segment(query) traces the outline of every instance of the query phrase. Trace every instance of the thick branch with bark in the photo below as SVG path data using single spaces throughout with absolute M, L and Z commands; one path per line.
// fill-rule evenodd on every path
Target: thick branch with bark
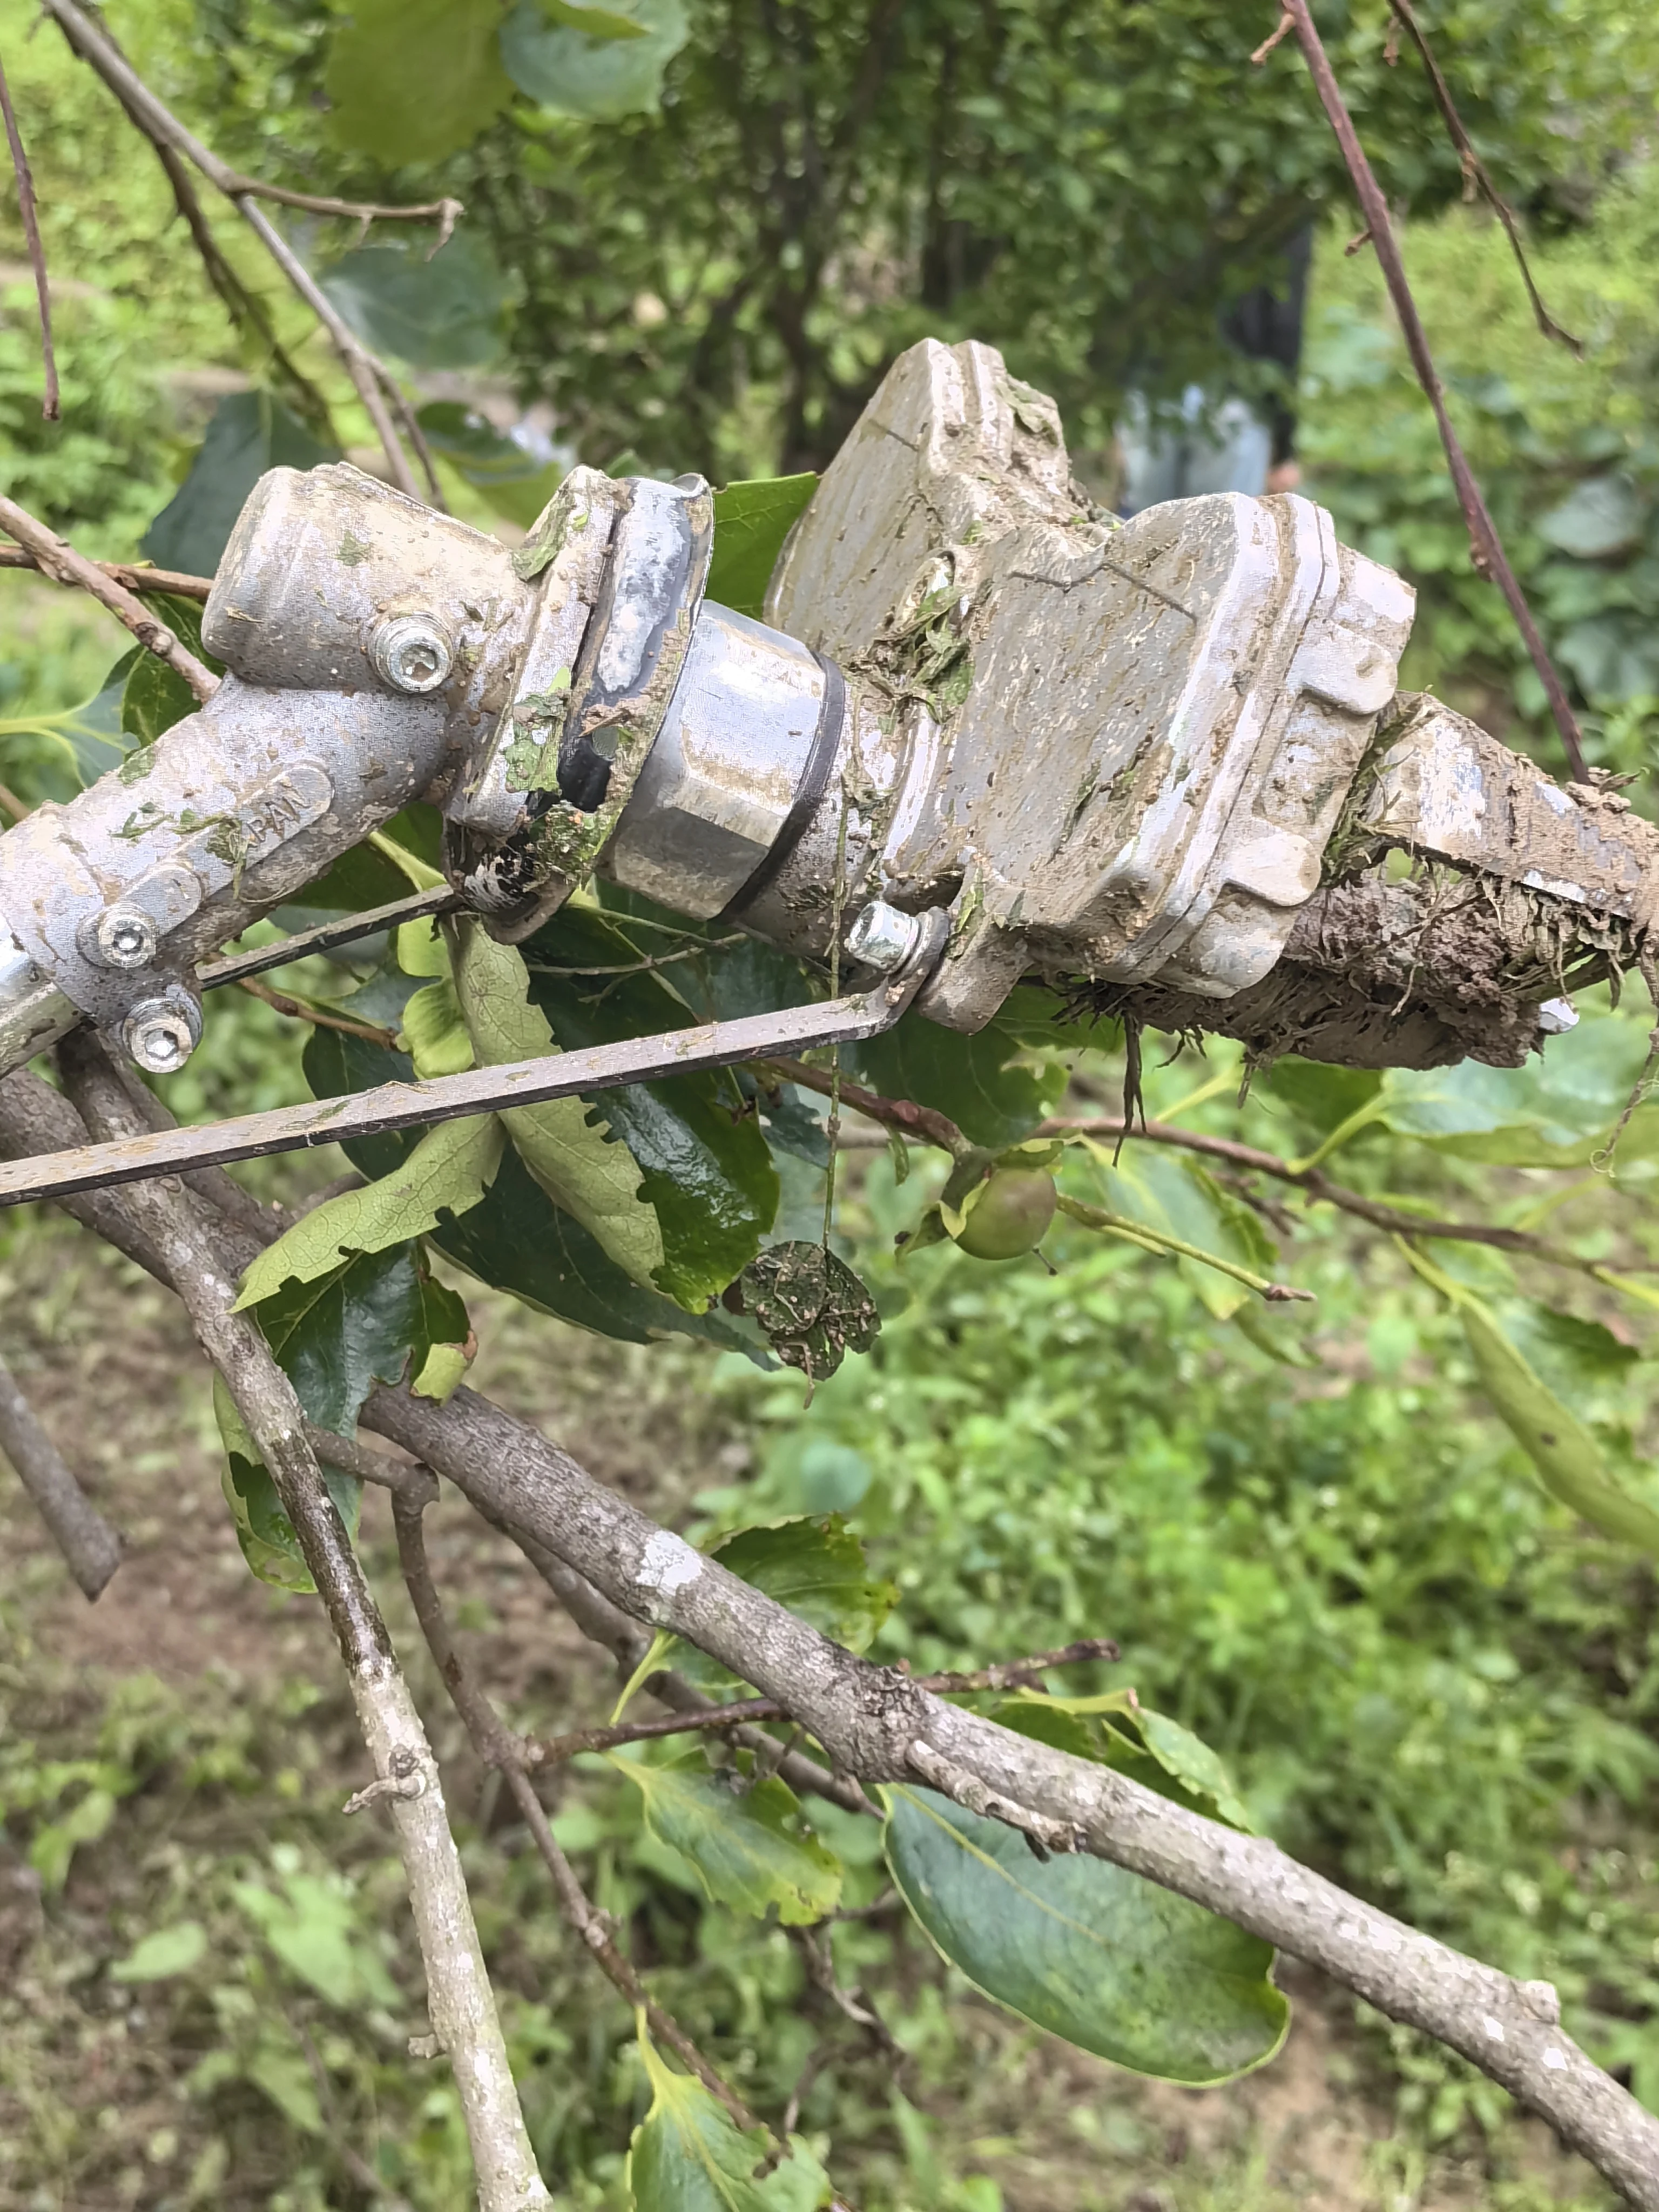
M 901 1674 L 859 1660 L 602 1486 L 536 1430 L 465 1388 L 444 1406 L 381 1388 L 364 1408 L 364 1424 L 454 1482 L 490 1522 L 523 1534 L 526 1552 L 557 1566 L 574 1617 L 601 1642 L 623 1644 L 631 1621 L 635 1658 L 652 1626 L 666 1626 L 719 1660 L 811 1732 L 842 1775 L 866 1782 L 914 1778 L 1012 1819 L 1042 1843 L 1070 1844 L 1126 1867 L 1224 1916 L 1461 2054 L 1537 2113 L 1643 2212 L 1659 2212 L 1659 2123 L 1560 2031 L 1553 1990 L 1510 1978 L 1412 1929 L 1303 1867 L 1267 1838 L 1246 1836 L 1198 1816 L 1110 1770 L 1066 1754 L 943 1701 Z M 15 1156 L 85 1140 L 67 1103 L 35 1077 L 18 1073 L 0 1080 L 0 1150 Z M 136 1212 L 143 1187 L 75 1196 L 64 1207 L 167 1281 L 167 1258 Z M 257 1241 L 226 1222 L 218 1249 L 242 1266 Z
M 92 1504 L 58 1450 L 3 1361 L 0 1361 L 0 1449 L 10 1462 L 84 1595 L 89 1601 L 98 1597 L 120 1565 L 123 1547 L 118 1533 Z

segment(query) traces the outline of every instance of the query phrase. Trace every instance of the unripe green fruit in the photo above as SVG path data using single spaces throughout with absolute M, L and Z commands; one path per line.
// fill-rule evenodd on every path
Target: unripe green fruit
M 1053 1177 L 1042 1170 L 1004 1169 L 995 1171 L 981 1188 L 955 1242 L 969 1255 L 985 1261 L 1012 1259 L 1035 1249 L 1052 1223 L 1057 1205 Z

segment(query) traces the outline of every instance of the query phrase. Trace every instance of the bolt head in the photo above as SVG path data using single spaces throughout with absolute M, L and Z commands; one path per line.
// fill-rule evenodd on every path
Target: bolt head
M 845 933 L 842 948 L 856 966 L 883 975 L 893 972 L 912 955 L 923 928 L 920 919 L 878 898 L 869 902 L 857 915 Z
M 104 963 L 118 969 L 134 969 L 144 967 L 153 961 L 159 945 L 159 933 L 153 917 L 137 908 L 117 906 L 107 910 L 99 920 L 95 932 L 98 953 Z
M 453 663 L 453 651 L 447 632 L 435 619 L 426 616 L 405 615 L 387 617 L 376 630 L 370 653 L 378 673 L 392 689 L 408 694 L 423 695 L 437 690 L 447 678 Z
M 142 1000 L 127 1015 L 120 1032 L 123 1047 L 134 1063 L 147 1073 L 169 1074 L 183 1066 L 193 1051 L 202 1034 L 199 1006 L 180 988 L 164 995 Z

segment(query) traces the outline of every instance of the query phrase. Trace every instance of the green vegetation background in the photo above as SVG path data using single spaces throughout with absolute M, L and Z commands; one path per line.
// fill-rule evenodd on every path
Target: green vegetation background
M 927 1667 L 1113 1633 L 1135 1683 L 1224 1753 L 1263 1826 L 1359 1891 L 1516 1973 L 1552 1978 L 1595 2053 L 1659 2102 L 1659 1752 L 1654 1575 L 1548 1505 L 1505 1434 L 1473 1403 L 1462 1337 L 1401 1262 L 1324 1218 L 1297 1236 L 1297 1276 L 1321 1294 L 1304 1367 L 1278 1365 L 1207 1311 L 1179 1274 L 1078 1239 L 1051 1279 L 1033 1262 L 985 1270 L 945 1250 L 911 1264 L 908 1306 L 802 1417 L 798 1384 L 666 1346 L 645 1355 L 497 1315 L 520 1401 L 572 1413 L 629 1393 L 643 1409 L 628 1449 L 658 1455 L 652 1494 L 696 1528 L 804 1510 L 848 1511 L 907 1598 L 883 1649 Z M 148 1675 L 75 1677 L 45 1655 L 50 1570 L 15 1552 L 0 1567 L 0 1798 L 4 1863 L 40 1875 L 45 1917 L 25 1980 L 0 1990 L 0 2205 L 76 2203 L 91 2161 L 121 2203 L 260 2203 L 279 2212 L 371 2201 L 351 2158 L 370 2145 L 385 2186 L 426 2212 L 459 2202 L 461 2136 L 447 2087 L 423 2087 L 402 2056 L 396 1879 L 377 1838 L 340 1827 L 348 1742 L 310 1647 L 269 1671 L 227 1663 L 188 1695 Z M 1587 341 L 1583 365 L 1540 339 L 1492 225 L 1462 210 L 1408 229 L 1410 267 L 1475 461 L 1553 638 L 1589 696 L 1594 757 L 1650 771 L 1658 733 L 1659 164 L 1631 166 L 1585 222 L 1537 240 L 1534 263 L 1554 313 Z M 25 0 L 0 0 L 0 32 L 48 210 L 69 424 L 61 438 L 40 431 L 31 295 L 14 246 L 0 276 L 0 452 L 9 487 L 105 557 L 127 555 L 186 466 L 215 393 L 239 364 L 149 161 L 50 36 L 24 41 Z M 1146 2174 L 1187 2208 L 1274 2203 L 1247 2159 L 1170 2173 L 1156 2124 L 1087 2078 L 1042 2100 L 1034 2040 L 945 2002 L 949 1977 L 879 1918 L 837 1931 L 840 1971 L 875 1993 L 910 2059 L 901 2081 L 853 2035 L 806 2099 L 803 2125 L 835 2134 L 862 2204 L 945 2212 L 1127 2203 Z M 1547 744 L 1497 595 L 1468 578 L 1462 526 L 1368 256 L 1345 258 L 1335 230 L 1320 238 L 1302 410 L 1309 488 L 1424 594 L 1410 678 L 1435 684 L 1517 740 Z M 560 1829 L 660 1975 L 664 1996 L 757 2098 L 782 2100 L 819 2035 L 799 1952 L 706 1907 L 639 1831 L 620 1784 L 579 1778 Z M 623 2016 L 572 1953 L 525 1858 L 482 1846 L 494 1809 L 476 1790 L 469 1851 L 539 2146 L 584 2206 L 617 2202 L 622 2149 L 641 2095 Z M 1374 2022 L 1333 2045 L 1332 2067 L 1394 2110 L 1396 2134 L 1371 2152 L 1364 2186 L 1407 2205 L 1446 2155 L 1494 2209 L 1564 2201 L 1534 2179 L 1497 2094 L 1459 2065 Z M 124 1313 L 156 1328 L 145 1294 L 48 1226 L 7 1216 L 0 1232 L 9 1326 L 46 1364 Z M 78 601 L 13 575 L 0 578 L 0 717 L 65 707 L 94 690 L 120 644 Z M 252 1004 L 216 1024 L 174 1103 L 191 1114 L 300 1091 L 295 1026 Z M 88 2106 L 80 2073 L 112 2022 L 151 2070 L 139 2119 Z M 1628 1458 L 1652 1444 L 1652 1382 L 1645 1356 L 1602 1380 L 1601 1432 Z M 885 1290 L 896 1198 L 884 1162 L 854 1183 L 846 1223 Z M 1345 1156 L 1346 1172 L 1457 1205 L 1462 1170 L 1400 1166 L 1373 1136 Z M 761 392 L 720 426 L 733 472 L 775 465 L 779 416 Z M 1034 2152 L 1008 2092 L 1017 2083 L 1072 2160 L 1059 2179 L 998 2179 Z M 226 131 L 254 139 L 284 92 L 242 67 Z M 1588 1177 L 1556 1220 L 1592 1253 L 1613 1199 Z M 155 0 L 143 40 L 158 53 L 204 35 L 185 0 Z M 1241 1133 L 1283 1148 L 1308 1133 L 1286 1098 L 1266 1093 Z M 304 76 L 313 34 L 272 9 L 258 32 Z M 483 1634 L 505 1617 L 496 1581 L 480 1572 L 465 1623 Z M 50 792 L 48 753 L 9 751 L 5 780 Z M 1616 528 L 1571 511 L 1585 483 L 1611 484 Z M 1154 1078 L 1152 1111 L 1189 1087 L 1184 1066 Z

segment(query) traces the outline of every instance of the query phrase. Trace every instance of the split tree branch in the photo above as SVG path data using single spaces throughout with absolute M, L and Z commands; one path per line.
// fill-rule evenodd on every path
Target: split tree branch
M 810 1729 L 843 1773 L 869 1781 L 919 1778 L 912 1747 L 919 1743 L 943 1777 L 959 1769 L 996 1798 L 1079 1838 L 1081 1847 L 1217 1911 L 1461 2054 L 1537 2113 L 1643 2212 L 1659 2212 L 1659 2123 L 1560 2032 L 1548 1985 L 1516 1981 L 1407 1926 L 1302 1867 L 1272 1843 L 1208 1821 L 1111 1770 L 1060 1752 L 932 1696 L 901 1674 L 855 1657 L 599 1485 L 534 1429 L 463 1387 L 445 1406 L 382 1387 L 364 1408 L 364 1423 L 453 1481 L 483 1514 L 563 1565 L 573 1613 L 602 1642 L 625 1620 L 668 1627 L 719 1660 Z M 17 1158 L 83 1141 L 67 1102 L 26 1070 L 0 1079 L 0 1150 Z M 139 1211 L 143 1185 L 70 1196 L 63 1207 L 177 1288 L 168 1261 Z M 221 1248 L 252 1254 L 254 1241 L 227 1222 Z
M 1504 550 L 1496 526 L 1451 422 L 1426 335 L 1409 284 L 1386 200 L 1354 127 L 1306 0 L 1283 0 L 1283 15 L 1291 19 L 1317 94 L 1343 155 L 1400 323 L 1414 371 L 1432 409 L 1449 467 L 1468 526 L 1474 566 L 1498 584 L 1522 634 L 1529 658 L 1547 694 L 1574 781 L 1589 781 L 1577 721 L 1560 678 Z M 48 6 L 63 5 L 63 0 L 46 0 Z
M 394 376 L 386 364 L 357 338 L 263 211 L 261 199 L 368 223 L 378 219 L 437 220 L 441 230 L 434 252 L 446 241 L 461 208 L 450 199 L 402 209 L 308 195 L 265 185 L 232 168 L 193 136 L 141 78 L 107 32 L 72 0 L 42 0 L 43 8 L 58 24 L 73 52 L 97 73 L 150 142 L 186 159 L 232 203 L 306 304 L 323 324 L 382 444 L 393 483 L 412 498 L 421 495 L 386 404 L 388 397 L 423 465 L 432 504 L 444 504 L 429 452 Z
M 76 1582 L 88 1600 L 97 1599 L 120 1565 L 123 1549 L 120 1536 L 89 1500 L 40 1421 L 8 1367 L 0 1359 L 0 1445 L 30 1496 Z
M 60 394 L 52 327 L 49 280 L 39 222 L 32 173 L 13 108 L 3 65 L 0 63 L 0 119 L 3 120 L 18 193 L 20 216 L 36 289 L 41 339 L 44 380 L 41 416 L 49 422 L 60 419 Z
M 0 494 L 0 526 L 33 557 L 33 564 L 57 583 L 82 589 L 117 617 L 145 648 L 156 655 L 182 678 L 198 700 L 205 702 L 217 690 L 219 680 L 135 594 L 98 564 L 87 560 L 56 532 L 13 501 Z
M 181 1187 L 155 1182 L 129 1200 L 127 1209 L 162 1258 L 204 1352 L 222 1376 L 274 1483 L 337 1637 L 377 1780 L 396 1790 L 392 1808 L 427 1981 L 431 2028 L 451 2061 L 473 2157 L 481 2212 L 521 2212 L 551 2204 L 526 2130 L 445 1802 L 438 1769 L 381 1619 L 307 1439 L 306 1419 L 292 1387 L 251 1316 L 234 1311 L 235 1285 L 221 1257 L 216 1224 L 202 1201 Z M 145 1125 L 99 1043 L 85 1032 L 65 1041 L 61 1057 L 70 1097 L 92 1132 L 104 1139 L 135 1134 Z

